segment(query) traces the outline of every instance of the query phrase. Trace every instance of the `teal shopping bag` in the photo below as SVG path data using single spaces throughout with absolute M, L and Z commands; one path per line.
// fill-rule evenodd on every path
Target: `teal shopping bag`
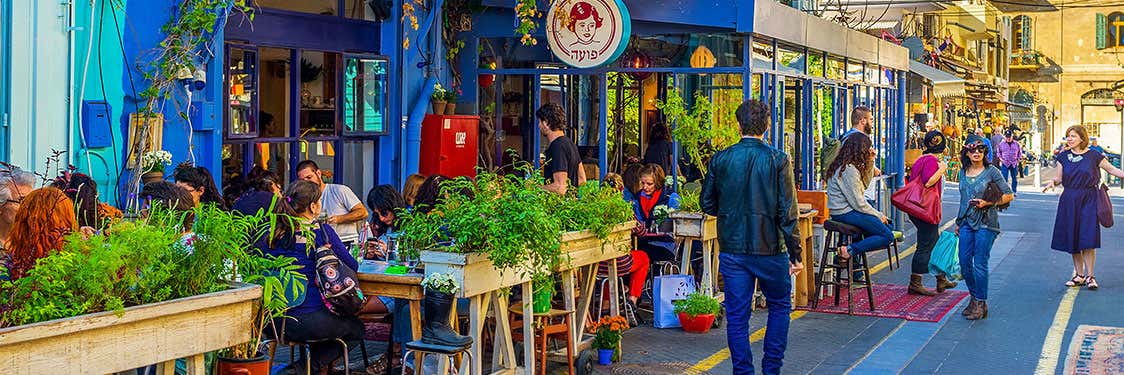
M 953 232 L 943 231 L 941 234 L 932 252 L 929 264 L 929 272 L 935 275 L 945 274 L 951 280 L 962 280 L 962 276 L 960 266 L 958 252 L 958 238 Z

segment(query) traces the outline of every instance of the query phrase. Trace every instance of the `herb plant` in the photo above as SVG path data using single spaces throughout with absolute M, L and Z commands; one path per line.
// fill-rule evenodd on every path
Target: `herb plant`
M 686 212 L 701 212 L 700 197 L 700 193 L 697 191 L 689 189 L 683 189 L 680 193 L 680 205 L 679 210 Z
M 673 137 L 680 143 L 691 162 L 705 175 L 707 163 L 712 155 L 718 150 L 731 146 L 740 140 L 740 132 L 734 114 L 739 104 L 727 101 L 713 105 L 707 96 L 700 91 L 696 91 L 693 96 L 693 105 L 688 106 L 687 102 L 679 93 L 677 89 L 673 89 L 667 96 L 667 101 L 656 101 L 656 107 L 661 110 L 668 121 L 674 124 L 671 131 Z
M 634 219 L 631 204 L 623 200 L 620 192 L 611 187 L 595 183 L 587 183 L 575 189 L 568 189 L 567 197 L 555 196 L 551 197 L 555 207 L 552 211 L 560 219 L 563 232 L 589 230 L 602 240 L 606 239 L 615 227 L 624 222 L 628 222 Z
M 686 299 L 673 301 L 674 309 L 674 313 L 686 313 L 689 317 L 694 317 L 698 315 L 715 314 L 719 312 L 721 308 L 720 303 L 712 296 L 697 291 L 690 294 Z

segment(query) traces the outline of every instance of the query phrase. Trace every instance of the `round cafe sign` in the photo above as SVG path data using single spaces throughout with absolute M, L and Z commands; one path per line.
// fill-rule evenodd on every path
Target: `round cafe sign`
M 631 31 L 631 19 L 623 0 L 557 0 L 548 10 L 546 32 L 549 46 L 555 56 L 568 65 L 579 68 L 588 68 L 601 66 L 616 60 L 626 49 Z

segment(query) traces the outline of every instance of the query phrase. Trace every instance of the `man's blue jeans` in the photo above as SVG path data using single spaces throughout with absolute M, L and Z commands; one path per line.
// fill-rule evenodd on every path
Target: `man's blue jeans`
M 792 280 L 788 272 L 790 265 L 788 254 L 769 256 L 721 253 L 719 260 L 719 270 L 724 280 L 725 304 L 727 320 L 727 339 L 733 367 L 733 374 L 754 374 L 754 369 L 749 338 L 749 326 L 755 283 L 760 286 L 768 305 L 768 316 L 766 333 L 764 339 L 764 353 L 761 366 L 763 374 L 779 374 L 787 343 L 787 338 L 790 320 Z
M 838 215 L 832 215 L 832 220 L 838 221 L 847 224 L 860 228 L 863 232 L 863 239 L 848 246 L 848 251 L 852 257 L 868 251 L 887 247 L 894 239 L 894 235 L 891 228 L 877 217 L 857 211 L 853 210 L 844 214 Z
M 1008 183 L 1011 187 L 1013 192 L 1017 192 L 1018 178 L 1018 166 L 1001 166 L 1001 172 L 1004 178 Z
M 959 259 L 962 275 L 972 297 L 977 300 L 986 301 L 988 296 L 989 260 L 991 250 L 998 233 L 989 229 L 983 228 L 976 230 L 966 225 L 959 228 Z

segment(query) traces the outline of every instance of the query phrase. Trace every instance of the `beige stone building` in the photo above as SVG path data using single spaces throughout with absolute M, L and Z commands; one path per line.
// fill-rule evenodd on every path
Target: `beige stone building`
M 1121 115 L 1113 105 L 1113 98 L 1124 98 L 1124 7 L 1086 7 L 1068 6 L 1064 3 L 1055 3 L 1056 10 L 1043 12 L 1008 13 L 1012 21 L 1012 47 L 1010 83 L 1011 101 L 1032 101 L 1032 110 L 1024 119 L 1013 116 L 1016 123 L 1024 120 L 1023 125 L 1035 130 L 1041 122 L 1041 142 L 1034 145 L 1044 150 L 1056 147 L 1064 136 L 1065 127 L 1077 124 L 1085 124 L 1092 135 L 1099 137 L 1101 146 L 1118 153 L 1121 148 Z

